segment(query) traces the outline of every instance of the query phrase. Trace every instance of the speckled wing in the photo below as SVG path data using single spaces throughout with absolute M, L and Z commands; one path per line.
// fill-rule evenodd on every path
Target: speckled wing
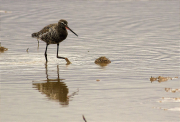
M 57 42 L 56 41 L 59 37 L 57 30 L 58 30 L 57 27 L 59 26 L 55 25 L 50 27 L 49 27 L 48 31 L 44 31 L 44 33 L 39 36 L 40 39 L 48 44 L 56 44 Z
M 41 38 L 39 37 L 46 33 L 50 31 L 48 30 L 54 26 L 57 26 L 57 23 L 54 24 L 51 24 L 46 26 L 38 32 L 32 34 L 32 37 L 39 39 Z

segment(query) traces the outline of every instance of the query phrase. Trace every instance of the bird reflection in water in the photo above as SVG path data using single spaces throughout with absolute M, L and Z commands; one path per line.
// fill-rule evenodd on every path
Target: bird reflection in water
M 41 92 L 42 94 L 46 94 L 46 95 L 50 100 L 54 100 L 59 101 L 61 105 L 65 107 L 66 105 L 67 107 L 69 103 L 69 99 L 73 96 L 76 95 L 78 91 L 75 92 L 70 95 L 68 95 L 69 91 L 67 85 L 63 82 L 62 81 L 66 79 L 60 79 L 59 74 L 59 65 L 57 65 L 57 73 L 58 77 L 55 79 L 49 79 L 48 77 L 48 73 L 47 64 L 45 64 L 46 74 L 46 80 L 42 80 L 42 81 L 46 81 L 47 82 L 39 83 L 33 83 L 33 88 L 35 88 Z
M 38 43 L 37 50 L 39 50 L 39 40 L 37 38 Z

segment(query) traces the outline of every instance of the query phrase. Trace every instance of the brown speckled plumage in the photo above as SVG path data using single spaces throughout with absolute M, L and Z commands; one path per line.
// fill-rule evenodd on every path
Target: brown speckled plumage
M 66 39 L 66 38 L 68 34 L 67 29 L 69 30 L 77 36 L 79 36 L 76 33 L 71 30 L 68 26 L 68 22 L 66 20 L 62 19 L 61 19 L 58 23 L 52 24 L 46 26 L 38 32 L 32 34 L 32 37 L 39 39 L 45 42 L 46 42 L 47 46 L 46 44 L 45 57 L 47 62 L 47 48 L 49 44 L 57 44 L 57 58 L 61 58 L 66 60 L 69 64 L 68 60 L 69 61 L 68 59 L 63 57 L 59 57 L 58 54 L 59 43 Z
M 63 41 L 67 37 L 68 33 L 64 25 L 65 24 L 66 25 L 69 23 L 65 20 L 61 19 L 58 23 L 51 24 L 46 26 L 38 32 L 37 33 L 33 33 L 32 36 L 45 42 L 48 44 L 56 44 Z M 63 21 L 64 24 L 62 24 Z
M 38 32 L 32 34 L 32 37 L 39 39 L 40 39 L 39 36 L 47 32 L 48 32 L 51 27 L 59 25 L 56 23 L 55 24 L 51 24 L 46 26 Z

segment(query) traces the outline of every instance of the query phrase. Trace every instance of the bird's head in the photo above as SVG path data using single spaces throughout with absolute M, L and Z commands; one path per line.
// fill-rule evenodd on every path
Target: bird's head
M 77 36 L 78 36 L 76 33 L 71 30 L 68 26 L 68 22 L 66 20 L 62 19 L 60 21 L 59 19 L 58 25 L 59 25 L 64 28 L 69 30 Z

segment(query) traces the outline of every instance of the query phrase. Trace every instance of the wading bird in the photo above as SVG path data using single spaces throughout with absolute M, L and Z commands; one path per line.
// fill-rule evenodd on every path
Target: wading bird
M 53 24 L 51 24 L 46 26 L 38 32 L 32 34 L 32 37 L 39 39 L 45 42 L 46 42 L 45 56 L 46 62 L 48 61 L 47 58 L 47 49 L 49 44 L 57 44 L 57 58 L 64 59 L 68 62 L 66 63 L 70 63 L 70 61 L 68 59 L 68 58 L 58 56 L 59 44 L 61 42 L 66 39 L 66 38 L 68 34 L 67 29 L 69 30 L 77 36 L 79 36 L 76 33 L 71 30 L 68 26 L 68 22 L 66 20 L 62 19 L 57 23 Z

